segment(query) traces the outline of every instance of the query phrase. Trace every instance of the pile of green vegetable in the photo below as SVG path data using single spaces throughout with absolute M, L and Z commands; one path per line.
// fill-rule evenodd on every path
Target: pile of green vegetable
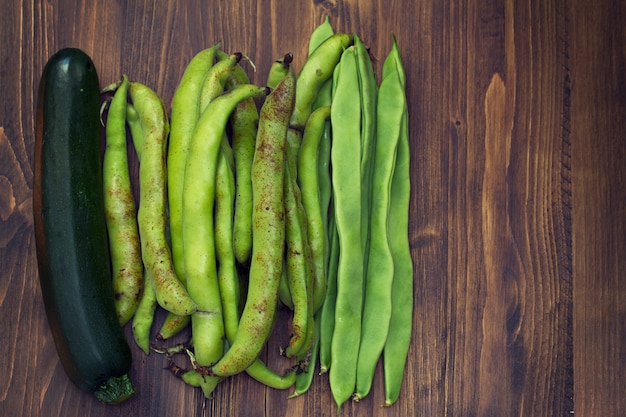
M 405 75 L 395 37 L 383 65 L 381 82 L 377 82 L 368 49 L 356 34 L 335 33 L 327 19 L 311 34 L 308 57 L 297 74 L 288 53 L 271 66 L 265 87 L 252 84 L 241 64 L 243 53 L 224 53 L 219 43 L 196 54 L 188 64 L 173 97 L 170 116 L 160 96 L 148 86 L 125 77 L 102 90 L 112 96 L 101 109 L 97 76 L 90 58 L 77 49 L 62 49 L 49 60 L 41 80 L 37 124 L 35 179 L 35 222 L 41 285 L 48 317 L 63 366 L 75 384 L 111 404 L 128 398 L 135 391 L 129 378 L 130 353 L 121 328 L 130 322 L 136 344 L 147 354 L 152 350 L 167 354 L 170 369 L 190 385 L 200 387 L 208 398 L 224 378 L 244 372 L 271 388 L 293 389 L 290 398 L 307 392 L 316 373 L 328 373 L 331 391 L 339 408 L 350 397 L 357 401 L 369 393 L 377 363 L 382 356 L 387 407 L 398 399 L 411 338 L 413 297 L 413 269 L 408 238 L 409 197 L 410 193 L 408 121 Z M 270 337 L 280 303 L 291 310 L 290 338 L 279 353 L 295 361 L 286 375 L 270 369 L 258 357 Z M 190 326 L 191 339 L 186 343 L 158 348 L 151 336 L 157 307 L 168 313 L 155 339 L 162 343 Z M 128 131 L 139 161 L 139 201 L 134 202 L 127 153 Z M 106 146 L 101 166 L 98 118 L 106 125 Z M 177 353 L 188 355 L 190 366 L 184 369 L 171 359 Z

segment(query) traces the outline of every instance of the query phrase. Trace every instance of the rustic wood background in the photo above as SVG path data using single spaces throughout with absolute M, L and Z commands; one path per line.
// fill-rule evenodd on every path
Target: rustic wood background
M 110 1 L 60 0 L 40 1 L 0 0 L 0 38 L 0 336 L 0 416 L 16 416 L 336 416 L 326 377 L 319 377 L 308 394 L 288 401 L 286 392 L 266 389 L 243 374 L 221 384 L 211 402 L 164 371 L 163 356 L 143 356 L 135 346 L 132 375 L 139 392 L 120 406 L 104 406 L 69 383 L 60 366 L 45 317 L 37 276 L 32 214 L 34 112 L 39 76 L 48 57 L 62 46 L 79 46 L 93 57 L 103 86 L 125 74 L 154 88 L 168 105 L 181 75 L 192 54 L 219 41 L 227 51 L 244 51 L 258 66 L 251 80 L 262 84 L 272 61 L 286 52 L 294 52 L 296 70 L 304 60 L 309 34 L 328 14 L 336 31 L 358 32 L 377 58 L 377 72 L 396 33 L 407 72 L 413 164 L 410 235 L 415 267 L 414 337 L 401 400 L 390 409 L 380 408 L 383 398 L 380 368 L 372 394 L 360 403 L 344 405 L 343 416 L 626 416 L 626 236 L 626 75 L 626 2 L 618 0 L 579 1 L 571 0 L 385 0 L 318 0 Z M 271 366 L 281 366 L 272 353 L 277 343 L 271 342 L 265 354 Z

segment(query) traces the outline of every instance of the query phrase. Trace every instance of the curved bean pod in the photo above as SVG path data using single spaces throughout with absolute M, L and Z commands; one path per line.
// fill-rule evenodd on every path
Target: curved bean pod
M 150 333 L 154 318 L 154 314 L 158 303 L 154 289 L 153 279 L 150 272 L 146 269 L 144 280 L 143 290 L 140 301 L 132 320 L 132 332 L 135 342 L 147 356 L 150 351 Z
M 219 61 L 209 69 L 206 76 L 201 89 L 199 103 L 200 114 L 204 111 L 208 104 L 218 96 L 223 93 L 225 85 L 231 74 L 235 66 L 239 63 L 243 56 L 242 53 L 238 52 L 228 55 L 218 52 Z
M 167 156 L 167 183 L 170 223 L 170 229 L 172 252 L 172 256 L 176 272 L 180 279 L 185 283 L 182 237 L 182 201 L 185 166 L 191 138 L 200 115 L 199 100 L 201 89 L 208 70 L 212 67 L 215 56 L 221 45 L 217 44 L 197 53 L 188 64 L 183 74 L 172 99 L 171 110 L 171 128 L 169 138 L 169 144 Z
M 143 131 L 145 136 L 139 172 L 140 192 L 140 203 L 137 217 L 138 221 L 143 262 L 154 278 L 154 285 L 159 305 L 170 312 L 180 315 L 188 315 L 196 310 L 196 305 L 190 297 L 175 272 L 170 251 L 166 237 L 166 193 L 167 175 L 165 160 L 169 127 L 164 105 L 160 98 L 152 89 L 138 82 L 131 82 L 129 86 L 130 98 L 140 118 Z
M 259 116 L 257 106 L 253 99 L 249 98 L 240 102 L 232 112 L 230 121 L 232 132 L 232 147 L 235 163 L 235 173 L 236 189 L 234 215 L 233 245 L 236 259 L 243 266 L 249 262 L 252 246 L 252 198 L 251 169 L 254 152 Z M 249 83 L 248 76 L 239 64 L 233 70 L 229 79 L 226 83 L 226 88 L 231 89 L 241 84 Z
M 293 357 L 308 349 L 308 340 L 307 336 L 313 321 L 312 300 L 313 269 L 310 248 L 308 248 L 307 223 L 302 219 L 298 205 L 302 198 L 299 188 L 297 188 L 296 181 L 288 165 L 286 165 L 284 176 L 284 192 L 286 251 L 287 278 L 293 305 L 292 330 L 293 334 L 285 351 L 286 357 Z
M 114 301 L 119 322 L 122 326 L 128 322 L 134 313 L 140 300 L 143 281 L 143 266 L 135 206 L 130 180 L 126 147 L 126 109 L 128 86 L 128 79 L 125 75 L 112 100 L 107 114 L 106 131 L 106 145 L 103 162 L 103 179 L 105 215 L 109 242 L 112 270 L 112 283 L 114 291 Z
M 192 315 L 192 331 L 197 362 L 203 366 L 213 365 L 222 355 L 223 351 L 224 328 L 215 254 L 214 209 L 216 174 L 222 141 L 228 118 L 237 104 L 246 98 L 257 97 L 267 94 L 267 88 L 246 84 L 224 93 L 209 103 L 198 123 L 192 139 L 186 165 L 183 198 L 183 229 L 185 272 L 187 276 L 187 290 L 200 309 Z
M 290 127 L 302 132 L 311 111 L 311 106 L 317 95 L 320 88 L 327 80 L 331 78 L 335 67 L 339 61 L 344 50 L 349 46 L 353 44 L 353 35 L 346 33 L 338 33 L 331 36 L 319 45 L 307 59 L 303 65 L 298 75 L 297 79 L 296 98 L 294 110 L 290 122 Z
M 302 202 L 306 213 L 307 225 L 307 234 L 310 245 L 314 270 L 313 295 L 312 304 L 314 314 L 322 304 L 326 291 L 326 255 L 327 251 L 326 244 L 326 232 L 322 217 L 318 173 L 318 152 L 320 141 L 326 125 L 326 121 L 330 116 L 330 106 L 323 106 L 312 112 L 305 127 L 302 144 L 300 150 L 298 177 L 302 195 Z
M 271 88 L 274 89 L 283 78 L 288 74 L 291 64 L 293 60 L 293 53 L 288 53 L 284 55 L 284 56 L 273 62 L 268 73 L 266 85 Z
M 212 367 L 211 372 L 219 376 L 233 375 L 246 369 L 255 361 L 269 336 L 276 310 L 278 291 L 283 262 L 284 236 L 284 209 L 282 200 L 283 188 L 284 154 L 286 135 L 289 117 L 293 109 L 295 82 L 295 75 L 292 70 L 267 97 L 261 109 L 255 154 L 252 168 L 253 204 L 253 242 L 248 293 L 235 340 L 223 357 Z

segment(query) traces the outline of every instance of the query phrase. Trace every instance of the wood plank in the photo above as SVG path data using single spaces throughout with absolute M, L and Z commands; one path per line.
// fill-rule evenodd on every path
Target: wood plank
M 59 48 L 70 45 L 82 48 L 93 57 L 103 86 L 125 74 L 156 89 L 168 107 L 182 72 L 194 53 L 219 41 L 227 51 L 241 50 L 257 65 L 257 72 L 248 67 L 252 82 L 263 84 L 272 60 L 291 50 L 297 70 L 304 62 L 309 33 L 328 14 L 336 31 L 357 32 L 371 48 L 377 73 L 391 45 L 391 32 L 397 36 L 407 72 L 413 168 L 410 235 L 415 267 L 414 336 L 401 400 L 389 410 L 379 407 L 384 398 L 380 365 L 372 393 L 359 403 L 344 404 L 342 416 L 424 415 L 451 416 L 550 415 L 624 415 L 626 405 L 621 389 L 625 382 L 626 286 L 622 278 L 625 224 L 620 215 L 625 203 L 624 132 L 624 3 L 613 0 L 585 4 L 564 0 L 471 0 L 467 2 L 417 0 L 292 2 L 281 0 L 97 2 L 60 0 L 55 2 L 18 2 L 0 15 L 0 44 L 4 45 L 0 71 L 3 99 L 0 105 L 0 332 L 5 338 L 0 347 L 0 416 L 159 416 L 164 415 L 337 416 L 326 376 L 318 377 L 309 393 L 287 401 L 287 392 L 268 389 L 242 374 L 220 383 L 213 400 L 205 400 L 200 390 L 188 387 L 164 370 L 165 358 L 153 353 L 146 357 L 133 344 L 133 375 L 139 391 L 132 399 L 114 408 L 101 404 L 69 383 L 58 361 L 44 313 L 37 277 L 32 221 L 33 131 L 37 84 L 46 59 Z M 275 355 L 287 336 L 287 312 L 282 311 L 274 336 L 262 356 L 273 369 L 283 369 L 290 362 Z
M 619 1 L 611 1 L 599 9 L 578 1 L 572 9 L 572 26 L 578 28 L 572 35 L 572 90 L 571 129 L 573 181 L 574 263 L 574 350 L 576 415 L 626 415 L 626 401 L 622 388 L 626 381 L 626 283 L 624 279 L 626 242 L 625 206 L 626 176 L 626 143 L 623 138 L 626 127 L 626 84 L 623 79 L 626 68 L 626 52 L 623 46 L 626 39 L 626 31 L 621 23 L 626 16 L 626 5 Z

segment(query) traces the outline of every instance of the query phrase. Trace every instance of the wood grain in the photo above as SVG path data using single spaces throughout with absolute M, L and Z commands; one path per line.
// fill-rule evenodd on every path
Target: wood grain
M 383 409 L 382 368 L 378 367 L 372 393 L 361 402 L 343 405 L 342 416 L 571 416 L 617 416 L 626 414 L 626 283 L 623 279 L 626 225 L 623 219 L 626 201 L 625 130 L 626 6 L 621 1 L 576 2 L 572 0 L 470 0 L 466 2 L 427 0 L 343 0 L 290 2 L 286 0 L 176 1 L 3 1 L 0 19 L 0 89 L 0 253 L 0 416 L 293 416 L 337 416 L 326 376 L 317 377 L 309 393 L 288 401 L 286 391 L 270 390 L 243 374 L 222 382 L 211 401 L 164 370 L 165 359 L 157 354 L 144 355 L 133 345 L 133 378 L 139 390 L 132 399 L 116 407 L 104 406 L 69 383 L 58 361 L 41 300 L 34 246 L 32 200 L 34 112 L 39 76 L 48 57 L 62 46 L 80 46 L 94 59 L 103 87 L 125 74 L 156 89 L 168 107 L 182 72 L 193 54 L 220 41 L 224 50 L 245 52 L 258 68 L 246 67 L 253 82 L 263 84 L 272 61 L 287 52 L 294 52 L 296 70 L 303 64 L 310 33 L 328 14 L 336 31 L 357 32 L 371 49 L 377 74 L 396 34 L 407 72 L 412 164 L 410 239 L 415 268 L 414 335 L 401 398 L 391 409 Z M 289 365 L 275 354 L 288 330 L 279 325 L 261 357 L 275 370 Z M 279 323 L 288 319 L 283 311 Z

